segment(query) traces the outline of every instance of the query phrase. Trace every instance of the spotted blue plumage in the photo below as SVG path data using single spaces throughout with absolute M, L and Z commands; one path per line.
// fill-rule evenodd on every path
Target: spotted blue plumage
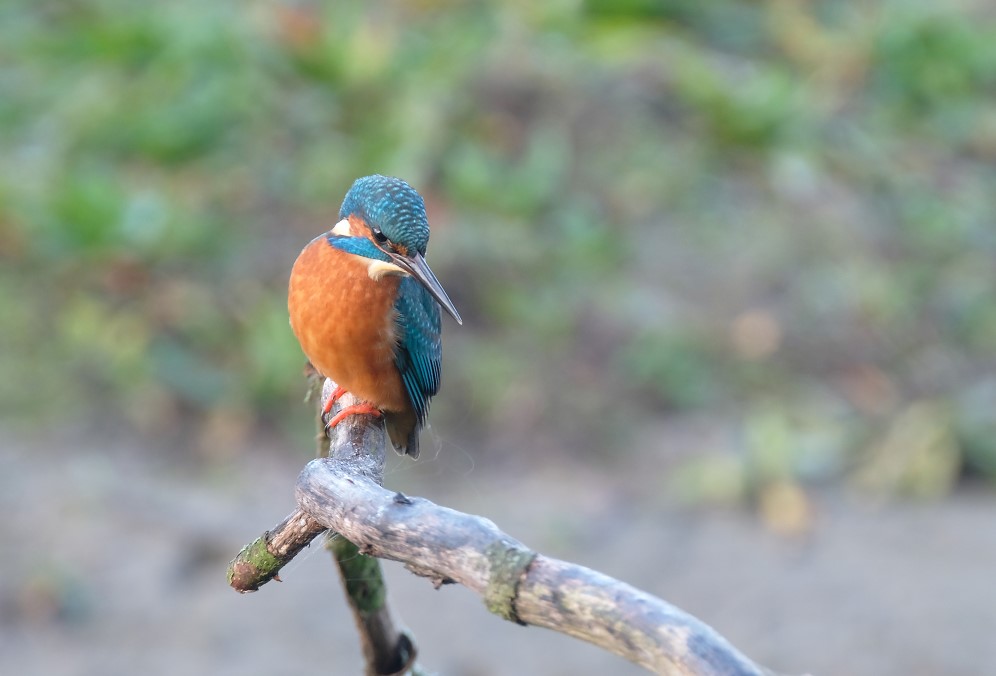
M 380 175 L 371 175 L 356 180 L 348 192 L 341 207 L 339 217 L 343 219 L 354 213 L 369 224 L 378 227 L 389 240 L 414 249 L 425 256 L 429 237 L 429 228 L 423 199 L 414 188 L 402 179 Z

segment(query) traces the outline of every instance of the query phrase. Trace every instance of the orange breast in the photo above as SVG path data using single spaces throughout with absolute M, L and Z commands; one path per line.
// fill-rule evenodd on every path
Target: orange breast
M 375 282 L 367 273 L 367 259 L 340 250 L 330 245 L 324 235 L 312 241 L 302 252 L 295 263 L 290 277 L 288 301 L 291 326 L 305 354 L 318 371 L 358 397 L 384 410 L 403 412 L 411 408 L 394 361 L 394 351 L 397 344 L 394 303 L 399 283 L 399 277 L 386 276 Z

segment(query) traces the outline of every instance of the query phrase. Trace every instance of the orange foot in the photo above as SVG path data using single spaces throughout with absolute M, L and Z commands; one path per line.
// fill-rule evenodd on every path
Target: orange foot
M 382 411 L 371 404 L 365 402 L 352 405 L 344 408 L 326 424 L 326 431 L 330 430 L 347 417 L 351 415 L 370 415 L 377 417 L 382 416 Z
M 322 417 L 328 415 L 337 401 L 347 392 L 343 387 L 337 385 L 336 387 L 325 404 L 322 411 Z

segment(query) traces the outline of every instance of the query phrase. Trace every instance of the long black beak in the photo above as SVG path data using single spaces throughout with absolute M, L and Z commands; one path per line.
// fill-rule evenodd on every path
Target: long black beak
M 415 252 L 408 256 L 395 253 L 389 254 L 393 262 L 403 269 L 408 272 L 424 286 L 447 313 L 451 315 L 458 324 L 462 325 L 462 318 L 438 280 L 427 264 L 422 254 Z

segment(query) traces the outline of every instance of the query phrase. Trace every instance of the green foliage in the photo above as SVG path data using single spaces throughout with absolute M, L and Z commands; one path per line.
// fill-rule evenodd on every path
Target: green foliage
M 0 408 L 26 421 L 60 408 L 80 417 L 110 415 L 157 434 L 149 419 L 209 420 L 221 408 L 272 425 L 300 408 L 302 358 L 287 327 L 283 296 L 289 267 L 301 246 L 332 223 L 344 191 L 355 177 L 374 172 L 405 176 L 426 195 L 434 230 L 430 260 L 468 321 L 462 330 L 446 330 L 446 384 L 433 419 L 487 435 L 515 416 L 524 440 L 542 425 L 597 454 L 609 434 L 653 417 L 708 413 L 739 430 L 738 441 L 687 473 L 686 494 L 751 496 L 769 486 L 849 474 L 878 489 L 930 495 L 947 489 L 960 469 L 990 477 L 996 473 L 991 385 L 986 369 L 996 348 L 996 236 L 992 218 L 996 180 L 996 28 L 984 3 L 952 6 L 921 2 L 701 3 L 602 2 L 489 5 L 440 3 L 124 3 L 84 0 L 70 3 L 17 3 L 0 8 L 0 259 Z M 919 456 L 898 451 L 909 430 L 930 435 Z

